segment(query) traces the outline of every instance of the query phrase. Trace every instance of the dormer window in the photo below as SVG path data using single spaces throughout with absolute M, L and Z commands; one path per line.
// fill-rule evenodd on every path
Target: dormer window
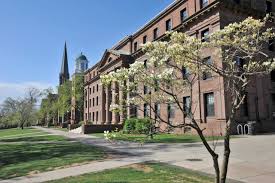
M 137 42 L 135 42 L 134 45 L 134 52 L 138 51 L 137 50 L 137 45 L 138 47 Z
M 143 38 L 143 43 L 144 45 L 147 41 L 147 37 L 146 34 Z
M 204 7 L 208 6 L 209 2 L 209 0 L 201 0 L 201 8 L 206 8 Z
M 169 18 L 166 22 L 166 31 L 171 31 L 172 29 L 172 20 L 170 19 Z
M 188 16 L 186 8 L 182 10 L 181 10 L 180 14 L 181 20 L 182 23 L 185 19 L 187 19 Z
M 158 38 L 158 28 L 155 28 L 153 32 L 153 36 L 154 40 Z
M 108 60 L 108 62 L 111 62 L 112 61 L 112 57 L 111 56 Z

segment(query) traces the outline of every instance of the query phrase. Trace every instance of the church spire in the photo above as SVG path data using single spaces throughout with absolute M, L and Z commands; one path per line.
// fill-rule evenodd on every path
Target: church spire
M 69 80 L 69 75 L 68 62 L 67 53 L 67 49 L 66 42 L 65 42 L 63 55 L 61 69 L 59 77 L 59 85 L 63 85 L 61 84 L 65 83 L 65 81 Z

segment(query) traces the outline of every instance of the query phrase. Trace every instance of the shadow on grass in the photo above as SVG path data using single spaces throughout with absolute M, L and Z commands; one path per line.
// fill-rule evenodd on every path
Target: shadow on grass
M 62 141 L 66 140 L 66 138 L 61 136 L 51 135 L 44 134 L 46 135 L 27 137 L 20 137 L 12 138 L 0 139 L 0 142 L 22 142 L 20 141 L 27 142 L 32 142 L 49 141 Z
M 32 171 L 42 171 L 49 170 L 55 167 L 65 166 L 70 164 L 102 159 L 106 156 L 105 152 L 100 149 L 96 147 L 84 145 L 79 143 L 64 141 L 64 144 L 59 143 L 35 144 L 10 144 L 0 145 L 0 179 L 5 179 L 25 175 Z M 30 141 L 38 137 L 34 137 L 29 139 L 23 139 Z M 47 141 L 50 139 L 42 139 Z

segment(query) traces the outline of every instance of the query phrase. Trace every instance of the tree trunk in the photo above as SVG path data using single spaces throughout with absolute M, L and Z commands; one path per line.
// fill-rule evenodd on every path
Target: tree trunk
M 215 171 L 216 176 L 215 179 L 215 183 L 220 183 L 220 172 L 219 168 L 218 155 L 214 156 L 213 157 L 213 164 Z
M 199 128 L 197 129 L 196 130 L 200 137 L 204 145 L 212 157 L 213 159 L 213 168 L 214 166 L 216 176 L 215 177 L 215 183 L 220 183 L 220 172 L 218 159 L 219 155 L 214 152 L 206 140 L 203 134 L 202 130 L 200 130 Z
M 225 183 L 226 182 L 228 167 L 229 159 L 231 150 L 230 149 L 230 126 L 227 126 L 224 139 L 224 151 L 222 167 L 221 172 L 221 183 Z

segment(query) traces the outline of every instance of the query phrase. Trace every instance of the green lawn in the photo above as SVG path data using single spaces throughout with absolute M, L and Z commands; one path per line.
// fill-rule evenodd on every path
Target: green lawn
M 149 183 L 147 182 L 154 183 L 213 183 L 214 181 L 213 177 L 210 177 L 204 174 L 203 174 L 182 168 L 170 165 L 158 163 L 144 163 L 140 164 L 136 164 L 124 167 L 113 169 L 95 173 L 85 174 L 80 176 L 72 177 L 65 178 L 60 180 L 52 181 L 52 183 L 89 183 L 87 182 L 94 183 L 125 183 Z
M 59 167 L 71 166 L 73 164 L 80 163 L 84 163 L 90 161 L 102 159 L 106 158 L 107 154 L 102 150 L 98 148 L 76 142 L 70 141 L 63 137 L 54 135 L 48 135 L 44 133 L 38 134 L 39 130 L 33 129 L 11 129 L 7 130 L 0 130 L 0 179 L 5 179 L 32 174 L 45 171 L 49 171 Z M 33 135 L 29 134 L 33 131 Z
M 39 132 L 40 133 L 44 133 L 39 130 L 31 128 L 26 128 L 23 130 L 19 128 L 13 128 L 11 129 L 4 129 L 2 130 L 1 128 L 0 133 L 0 139 L 3 138 L 14 136 L 16 135 L 17 136 L 30 134 Z
M 154 135 L 154 139 L 150 140 L 151 139 L 148 139 L 146 135 L 134 134 L 125 134 L 117 133 L 117 136 L 113 139 L 118 140 L 129 141 L 133 142 L 137 142 L 156 143 L 188 143 L 201 142 L 201 140 L 199 136 L 187 134 L 158 134 Z M 205 138 L 209 141 L 216 140 L 220 140 L 224 138 L 220 136 L 216 136 L 218 137 L 207 137 Z M 89 134 L 99 137 L 104 137 L 104 134 L 102 133 L 97 133 L 93 134 Z

